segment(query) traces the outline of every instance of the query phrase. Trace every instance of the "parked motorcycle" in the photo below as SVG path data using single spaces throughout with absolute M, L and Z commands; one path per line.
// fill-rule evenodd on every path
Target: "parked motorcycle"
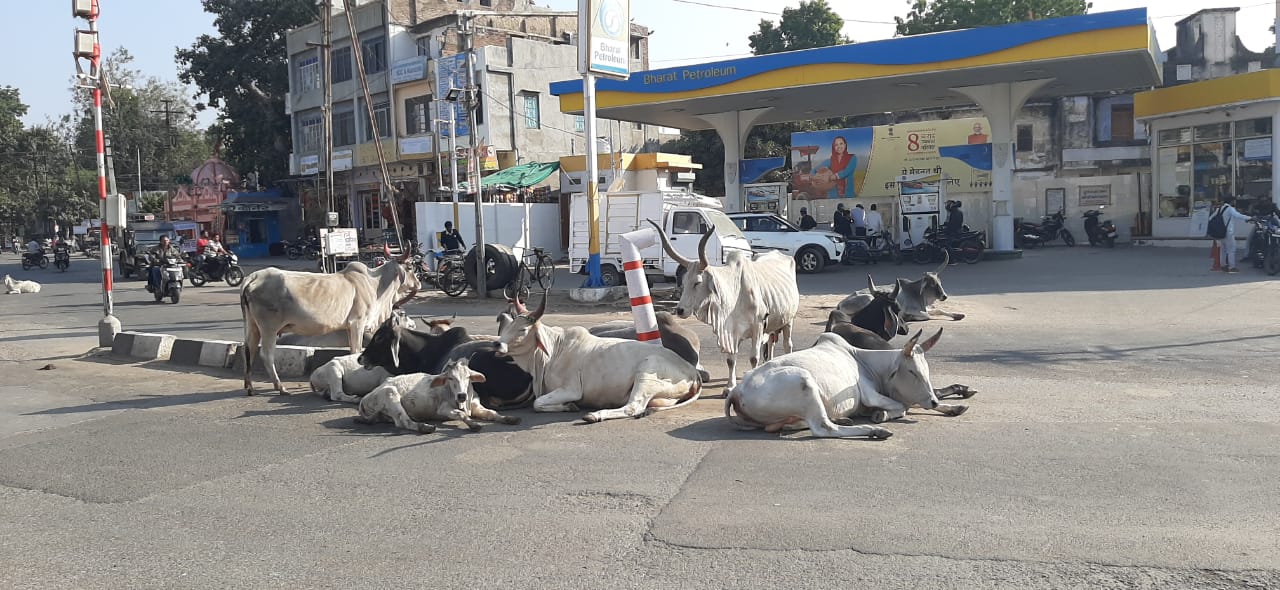
M 182 287 L 182 283 L 187 265 L 181 258 L 167 257 L 162 260 L 148 261 L 160 267 L 160 282 L 158 286 L 148 283 L 147 290 L 153 294 L 157 303 L 167 296 L 174 305 L 180 301 Z
M 21 265 L 23 270 L 27 271 L 36 266 L 42 269 L 48 268 L 49 260 L 42 249 L 35 253 L 24 253 L 22 259 Z
M 947 258 L 953 261 L 962 261 L 968 264 L 975 264 L 981 260 L 986 248 L 985 231 L 971 231 L 966 224 L 958 239 L 951 239 L 936 228 L 932 228 L 925 231 L 922 243 L 915 245 L 912 249 L 913 260 L 918 264 L 924 264 Z
M 1116 227 L 1111 220 L 1099 220 L 1105 206 L 1100 206 L 1098 210 L 1088 210 L 1083 214 L 1085 231 L 1091 247 L 1100 243 L 1109 248 L 1113 248 L 1118 234 Z
M 64 245 L 60 245 L 54 249 L 54 264 L 61 272 L 65 272 L 69 268 L 70 260 L 70 247 Z
M 1253 220 L 1256 228 L 1249 239 L 1249 254 L 1254 257 L 1254 265 L 1265 270 L 1267 274 L 1272 276 L 1280 274 L 1280 216 L 1274 214 Z M 1255 243 L 1254 236 L 1258 236 L 1259 241 Z
M 188 278 L 193 286 L 200 287 L 211 281 L 224 280 L 231 287 L 239 286 L 244 280 L 244 272 L 238 264 L 238 256 L 233 253 L 229 253 L 206 256 L 201 263 L 192 265 L 192 270 Z
M 1020 247 L 1031 249 L 1043 245 L 1060 237 L 1069 248 L 1075 245 L 1074 237 L 1069 230 L 1065 228 L 1065 217 L 1063 209 L 1051 215 L 1042 217 L 1041 223 L 1021 222 L 1015 232 L 1015 241 Z
M 300 238 L 294 241 L 288 241 L 284 242 L 286 256 L 291 260 L 295 260 L 305 255 L 310 260 L 317 260 L 320 256 L 322 251 L 320 241 L 318 237 Z
M 901 250 L 886 231 L 879 233 L 872 233 L 865 236 L 855 236 L 846 240 L 842 260 L 843 264 L 850 265 L 860 261 L 866 263 L 877 263 L 881 260 L 888 260 L 898 264 L 902 264 L 903 258 Z

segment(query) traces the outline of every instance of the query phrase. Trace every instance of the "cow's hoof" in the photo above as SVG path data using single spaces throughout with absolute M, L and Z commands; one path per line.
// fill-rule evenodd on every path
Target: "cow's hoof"
M 472 432 L 478 432 L 482 430 L 483 426 L 480 424 L 476 424 L 468 424 L 468 429 Z
M 430 434 L 435 432 L 437 428 L 434 424 L 426 423 L 420 423 L 418 426 L 418 431 L 422 434 Z
M 570 402 L 564 405 L 565 411 L 570 412 L 576 412 L 580 411 L 580 407 L 575 403 Z
M 961 313 L 953 313 L 952 316 L 952 320 L 955 321 L 959 321 L 965 318 L 965 314 Z
M 964 414 L 967 410 L 969 406 L 961 405 L 957 405 L 947 412 L 947 415 L 955 417 Z
M 855 424 L 852 418 L 844 417 L 840 418 L 833 419 L 833 423 L 840 426 L 854 426 Z
M 248 387 L 245 391 L 245 395 L 248 396 L 254 396 L 255 394 L 253 389 Z
M 869 438 L 876 440 L 884 440 L 889 438 L 892 436 L 892 432 L 886 429 L 882 428 L 875 428 L 869 433 Z
M 656 412 L 656 408 L 647 408 L 640 412 L 636 413 L 632 418 L 636 419 L 642 418 L 650 416 Z
M 512 416 L 503 416 L 499 418 L 499 422 L 503 424 L 512 425 L 517 425 L 521 423 L 521 418 Z
M 711 381 L 711 377 L 708 371 L 702 370 L 698 370 L 699 377 L 702 383 L 706 383 Z
M 974 389 L 969 388 L 968 386 L 960 385 L 957 392 L 958 397 L 962 399 L 968 399 L 972 397 L 978 393 L 978 391 Z
M 584 422 L 589 423 L 597 423 L 602 421 L 601 417 L 597 413 L 593 412 L 591 413 L 585 414 L 582 418 Z
M 889 420 L 889 413 L 885 410 L 877 410 L 871 417 L 873 422 L 877 423 L 881 423 L 885 422 Z

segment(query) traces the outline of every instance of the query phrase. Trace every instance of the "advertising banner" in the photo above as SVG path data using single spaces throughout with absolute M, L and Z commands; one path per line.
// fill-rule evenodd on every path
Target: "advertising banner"
M 986 118 L 966 118 L 858 128 L 792 133 L 793 188 L 799 199 L 878 197 L 899 197 L 898 179 L 902 176 L 938 175 L 947 192 L 985 192 L 991 190 L 992 151 L 988 133 L 989 127 Z
M 588 72 L 614 78 L 628 79 L 630 71 L 629 66 L 630 30 L 629 0 L 579 0 L 579 33 L 582 41 L 579 45 L 580 67 L 585 63 L 584 74 Z
M 466 64 L 466 53 L 460 53 L 441 57 L 436 59 L 436 97 L 445 97 L 451 88 L 465 89 L 467 85 Z M 454 128 L 458 137 L 469 136 L 469 132 L 466 102 L 460 99 L 456 102 L 440 101 L 439 108 L 442 120 L 449 118 L 449 112 L 453 111 Z M 448 126 L 442 126 L 440 132 L 442 136 L 448 136 L 451 131 Z

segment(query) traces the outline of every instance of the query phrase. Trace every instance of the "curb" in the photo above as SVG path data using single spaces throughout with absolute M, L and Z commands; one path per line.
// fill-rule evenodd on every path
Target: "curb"
M 168 361 L 175 364 L 219 368 L 230 368 L 234 359 L 240 355 L 241 343 L 237 342 L 216 340 L 175 339 Z
M 173 345 L 176 340 L 175 336 L 163 334 L 153 334 L 128 331 L 117 333 L 112 344 L 112 354 L 147 360 L 169 360 Z
M 226 369 L 242 374 L 244 367 L 243 344 L 233 341 L 178 338 L 172 335 L 125 331 L 115 335 L 110 353 L 114 356 L 140 361 L 163 361 L 174 365 Z M 344 348 L 317 348 L 301 346 L 279 345 L 276 349 L 276 368 L 281 378 L 299 378 L 308 376 L 312 371 L 336 357 L 347 355 L 349 351 Z M 259 355 L 254 362 L 254 372 L 266 374 Z

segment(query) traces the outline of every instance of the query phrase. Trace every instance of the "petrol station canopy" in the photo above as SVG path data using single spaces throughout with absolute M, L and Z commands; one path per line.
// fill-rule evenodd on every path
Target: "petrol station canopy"
M 693 130 L 714 128 L 698 115 L 767 108 L 753 123 L 759 124 L 973 104 L 975 100 L 953 88 L 1048 79 L 1030 98 L 1066 96 L 1151 87 L 1161 84 L 1159 48 L 1144 8 L 881 40 L 637 72 L 627 80 L 597 80 L 597 115 L 605 118 Z M 580 114 L 584 111 L 581 79 L 552 83 L 550 92 L 560 97 L 562 112 Z

